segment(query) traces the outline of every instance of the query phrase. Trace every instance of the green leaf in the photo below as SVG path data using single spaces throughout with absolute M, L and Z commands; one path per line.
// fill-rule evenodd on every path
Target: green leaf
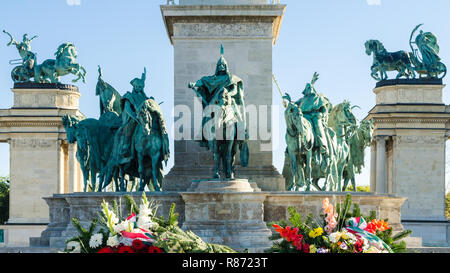
M 288 209 L 289 215 L 289 221 L 292 225 L 292 227 L 296 227 L 300 228 L 304 225 L 303 224 L 301 220 L 301 216 L 291 205 Z

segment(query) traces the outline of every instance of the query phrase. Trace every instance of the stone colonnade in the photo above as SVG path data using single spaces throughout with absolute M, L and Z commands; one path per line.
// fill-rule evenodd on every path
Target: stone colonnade
M 442 94 L 444 86 L 440 80 L 431 81 L 417 80 L 389 80 L 384 83 L 380 82 L 374 90 L 376 97 L 376 104 L 365 119 L 372 119 L 374 123 L 374 137 L 371 148 L 371 191 L 380 194 L 393 194 L 407 199 L 402 208 L 402 220 L 405 227 L 413 229 L 413 236 L 422 237 L 424 245 L 441 245 L 446 244 L 447 222 L 444 214 L 445 208 L 445 143 L 449 136 L 450 112 L 448 108 L 442 101 Z M 440 232 L 429 231 L 429 223 L 440 225 Z M 408 223 L 419 223 L 423 224 L 423 229 L 419 229 L 408 226 Z M 435 234 L 432 239 L 429 234 Z
M 40 234 L 49 222 L 49 209 L 43 198 L 58 193 L 70 193 L 82 190 L 82 175 L 76 155 L 76 144 L 67 143 L 65 130 L 63 126 L 61 116 L 66 115 L 82 115 L 78 109 L 78 102 L 80 95 L 77 87 L 71 85 L 22 83 L 24 84 L 16 84 L 12 90 L 14 94 L 14 104 L 12 108 L 0 110 L 0 142 L 10 143 L 10 205 L 9 218 L 6 224 L 0 228 L 5 229 L 5 244 L 9 246 L 28 246 L 29 238 Z

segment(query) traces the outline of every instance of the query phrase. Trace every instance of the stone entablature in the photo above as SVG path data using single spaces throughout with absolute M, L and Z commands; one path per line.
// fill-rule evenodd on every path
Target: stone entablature
M 259 37 L 264 37 L 272 39 L 274 45 L 278 36 L 286 6 L 287 5 L 190 5 L 168 5 L 160 7 L 164 20 L 167 33 L 172 44 L 174 39 L 193 36 L 200 37 L 209 37 L 213 38 L 224 37 L 246 37 L 250 38 Z

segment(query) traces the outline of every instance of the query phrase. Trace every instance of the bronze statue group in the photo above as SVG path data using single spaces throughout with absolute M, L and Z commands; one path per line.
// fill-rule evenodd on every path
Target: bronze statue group
M 112 182 L 116 191 L 143 190 L 160 191 L 164 175 L 163 168 L 170 156 L 168 135 L 162 111 L 155 99 L 144 93 L 146 74 L 145 67 L 142 76 L 131 81 L 132 90 L 122 95 L 103 79 L 102 71 L 99 66 L 96 93 L 100 101 L 100 115 L 99 120 L 82 116 L 63 116 L 63 122 L 69 143 L 76 143 L 77 155 L 83 174 L 85 191 L 104 191 Z M 317 92 L 314 86 L 319 76 L 315 73 L 310 83 L 306 85 L 299 100 L 293 101 L 287 92 L 283 97 L 284 113 L 286 124 L 286 141 L 285 164 L 283 172 L 286 182 L 286 191 L 311 191 L 311 186 L 320 191 L 344 191 L 350 183 L 356 191 L 355 175 L 362 172 L 365 148 L 371 145 L 373 128 L 372 120 L 363 120 L 359 124 L 352 112 L 353 107 L 348 100 L 333 106 L 325 96 Z M 249 158 L 247 127 L 243 81 L 230 72 L 221 46 L 221 53 L 214 75 L 203 77 L 187 86 L 201 99 L 204 109 L 202 127 L 209 126 L 199 143 L 211 151 L 214 161 L 213 179 L 235 179 L 235 157 L 239 151 L 241 166 L 247 166 Z M 403 77 L 409 80 L 415 79 L 417 73 L 420 79 L 439 80 L 445 76 L 446 68 L 438 56 L 439 50 L 436 37 L 432 33 L 420 31 L 413 42 L 413 37 L 420 25 L 411 32 L 410 43 L 412 51 L 388 52 L 378 40 L 370 40 L 365 43 L 366 54 L 374 56 L 370 76 L 379 81 L 387 80 L 389 71 L 398 71 L 396 79 Z M 55 60 L 46 60 L 38 66 L 35 52 L 31 52 L 30 42 L 37 36 L 30 38 L 25 34 L 22 42 L 16 42 L 10 33 L 4 31 L 10 38 L 8 45 L 15 45 L 22 59 L 9 61 L 18 65 L 10 72 L 14 83 L 32 82 L 39 83 L 59 83 L 60 77 L 70 73 L 85 81 L 86 70 L 75 62 L 77 55 L 75 46 L 67 42 L 58 47 Z M 223 137 L 218 139 L 217 132 Z M 222 178 L 220 165 L 224 174 Z

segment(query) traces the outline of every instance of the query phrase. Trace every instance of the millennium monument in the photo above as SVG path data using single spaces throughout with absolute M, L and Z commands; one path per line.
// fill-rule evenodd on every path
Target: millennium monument
M 443 79 L 447 70 L 439 57 L 439 48 L 435 34 L 414 28 L 410 36 L 411 51 L 388 52 L 377 39 L 365 43 L 366 54 L 374 56 L 370 74 L 377 82 L 375 89 L 377 104 L 360 123 L 351 111 L 356 107 L 347 100 L 335 105 L 315 87 L 320 75 L 316 72 L 302 90 L 302 97 L 294 98 L 280 91 L 283 100 L 286 148 L 283 175 L 272 164 L 272 49 L 277 39 L 286 6 L 264 0 L 180 0 L 178 5 L 171 1 L 160 7 L 167 34 L 174 49 L 174 152 L 169 151 L 169 138 L 163 113 L 156 98 L 147 96 L 145 89 L 148 82 L 147 70 L 130 81 L 130 91 L 121 93 L 105 80 L 103 69 L 99 67 L 95 94 L 99 100 L 100 115 L 98 119 L 86 117 L 78 109 L 80 93 L 75 85 L 60 83 L 62 75 L 73 74 L 78 77 L 72 81 L 85 80 L 86 70 L 75 61 L 77 53 L 72 43 L 65 43 L 58 47 L 55 60 L 46 60 L 40 65 L 29 43 L 37 37 L 23 36 L 23 42 L 18 42 L 6 31 L 10 45 L 15 45 L 21 58 L 10 63 L 17 66 L 12 69 L 14 104 L 11 109 L 0 110 L 0 141 L 10 143 L 11 165 L 11 187 L 10 218 L 5 226 L 7 246 L 40 246 L 52 250 L 64 248 L 67 240 L 79 234 L 71 219 L 77 218 L 81 226 L 88 227 L 103 201 L 116 205 L 118 210 L 123 210 L 127 194 L 137 200 L 144 190 L 149 199 L 160 204 L 159 214 L 168 217 L 173 203 L 183 229 L 192 231 L 208 243 L 223 244 L 239 251 L 261 252 L 270 246 L 269 236 L 273 233 L 265 223 L 289 219 L 292 208 L 304 215 L 321 213 L 323 197 L 343 202 L 349 185 L 356 189 L 355 176 L 363 169 L 365 148 L 371 146 L 371 193 L 352 192 L 352 199 L 359 204 L 362 213 L 375 212 L 377 218 L 387 219 L 394 232 L 402 231 L 405 225 L 421 238 L 409 238 L 408 246 L 420 246 L 422 241 L 431 244 L 445 244 L 448 225 L 443 219 L 444 145 L 448 136 L 450 114 L 442 100 Z M 176 159 L 173 168 L 165 176 L 164 167 L 170 155 Z M 396 72 L 395 79 L 388 79 L 391 72 Z

